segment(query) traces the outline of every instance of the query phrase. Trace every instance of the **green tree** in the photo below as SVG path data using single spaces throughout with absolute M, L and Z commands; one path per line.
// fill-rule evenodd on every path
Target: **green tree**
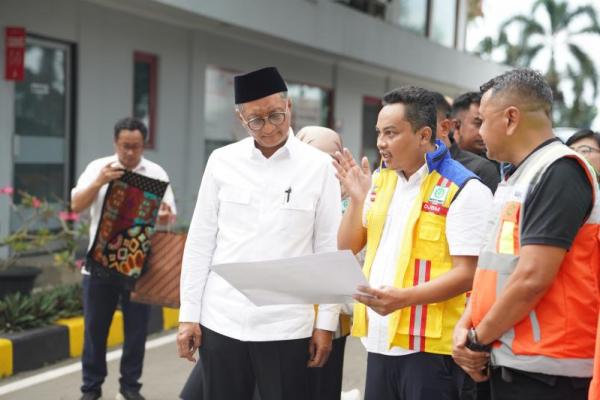
M 578 44 L 578 38 L 584 35 L 590 35 L 600 40 L 600 27 L 597 10 L 591 5 L 573 7 L 563 0 L 536 0 L 529 15 L 518 15 L 509 19 L 502 24 L 497 38 L 486 37 L 480 42 L 476 53 L 489 58 L 497 49 L 504 57 L 498 61 L 514 66 L 531 67 L 537 59 L 548 60 L 544 73 L 555 95 L 554 120 L 557 125 L 577 127 L 589 127 L 596 115 L 597 111 L 593 104 L 599 92 L 599 86 L 597 70 L 592 59 Z M 508 32 L 514 25 L 520 30 L 516 40 L 510 40 Z M 569 87 L 575 97 L 567 104 L 564 93 Z M 592 98 L 586 101 L 584 93 L 586 88 L 591 88 Z M 580 19 L 579 24 L 573 22 Z

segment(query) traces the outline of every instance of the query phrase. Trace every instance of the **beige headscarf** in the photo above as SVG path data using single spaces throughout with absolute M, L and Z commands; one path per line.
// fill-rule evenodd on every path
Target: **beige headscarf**
M 310 145 L 332 156 L 339 150 L 340 154 L 343 150 L 341 136 L 333 130 L 328 128 L 317 126 L 308 126 L 303 128 L 298 132 L 297 137 L 301 141 Z M 346 199 L 348 197 L 342 184 L 341 188 L 342 192 L 342 199 Z
M 324 152 L 333 156 L 336 151 L 342 152 L 342 141 L 340 135 L 333 130 L 328 128 L 317 126 L 308 126 L 303 128 L 298 132 L 297 137 L 301 141 L 310 145 Z

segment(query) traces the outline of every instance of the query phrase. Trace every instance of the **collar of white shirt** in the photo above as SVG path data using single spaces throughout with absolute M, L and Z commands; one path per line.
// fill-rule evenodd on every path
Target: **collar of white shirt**
M 402 171 L 398 170 L 396 171 L 400 178 L 409 183 L 412 183 L 416 181 L 421 181 L 425 175 L 429 174 L 429 161 L 427 157 L 429 155 L 433 157 L 436 157 L 435 153 L 440 150 L 440 146 L 436 141 L 435 150 L 432 152 L 428 153 L 424 156 L 425 162 L 423 166 L 407 179 Z M 445 146 L 443 150 L 446 150 Z
M 427 163 L 424 163 L 420 168 L 407 179 L 403 172 L 399 170 L 397 172 L 398 176 L 403 180 L 408 183 L 410 183 L 421 182 L 423 178 L 427 175 L 429 171 Z
M 284 158 L 289 158 L 293 155 L 294 149 L 297 145 L 299 141 L 295 136 L 291 126 L 288 131 L 288 136 L 284 145 L 275 152 L 269 159 L 274 160 Z M 251 159 L 266 159 L 259 149 L 257 148 L 254 140 L 248 140 L 249 150 L 249 155 Z

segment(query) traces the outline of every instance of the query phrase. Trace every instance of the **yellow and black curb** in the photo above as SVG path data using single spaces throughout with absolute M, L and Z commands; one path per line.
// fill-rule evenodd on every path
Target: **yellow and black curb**
M 0 334 L 0 378 L 5 377 L 21 372 L 39 368 L 54 362 L 71 357 L 78 357 L 82 354 L 84 327 L 83 317 L 75 317 L 56 321 L 54 325 L 11 334 Z M 178 309 L 166 308 L 152 305 L 148 327 L 148 334 L 176 328 L 178 324 Z M 113 317 L 107 341 L 109 347 L 118 345 L 123 342 L 123 319 L 121 311 L 116 311 Z

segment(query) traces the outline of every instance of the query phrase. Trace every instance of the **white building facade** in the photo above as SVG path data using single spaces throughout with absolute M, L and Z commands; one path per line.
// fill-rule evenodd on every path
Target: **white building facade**
M 0 5 L 0 27 L 19 26 L 27 30 L 26 73 L 23 82 L 0 80 L 0 186 L 13 186 L 43 197 L 59 196 L 68 200 L 69 189 L 90 160 L 112 153 L 113 124 L 121 117 L 135 115 L 150 122 L 152 134 L 145 156 L 163 166 L 170 175 L 180 211 L 180 224 L 189 223 L 204 166 L 210 150 L 246 136 L 234 117 L 232 78 L 234 74 L 274 64 L 288 82 L 294 106 L 294 128 L 316 124 L 329 126 L 340 132 L 346 145 L 356 154 L 376 155 L 374 123 L 382 94 L 401 84 L 415 84 L 453 96 L 468 90 L 476 90 L 482 82 L 504 71 L 503 67 L 462 52 L 466 28 L 467 0 L 217 0 L 1 0 Z M 10 212 L 6 199 L 0 199 L 0 237 L 9 230 Z M 1 41 L 0 60 L 4 66 L 5 43 Z

